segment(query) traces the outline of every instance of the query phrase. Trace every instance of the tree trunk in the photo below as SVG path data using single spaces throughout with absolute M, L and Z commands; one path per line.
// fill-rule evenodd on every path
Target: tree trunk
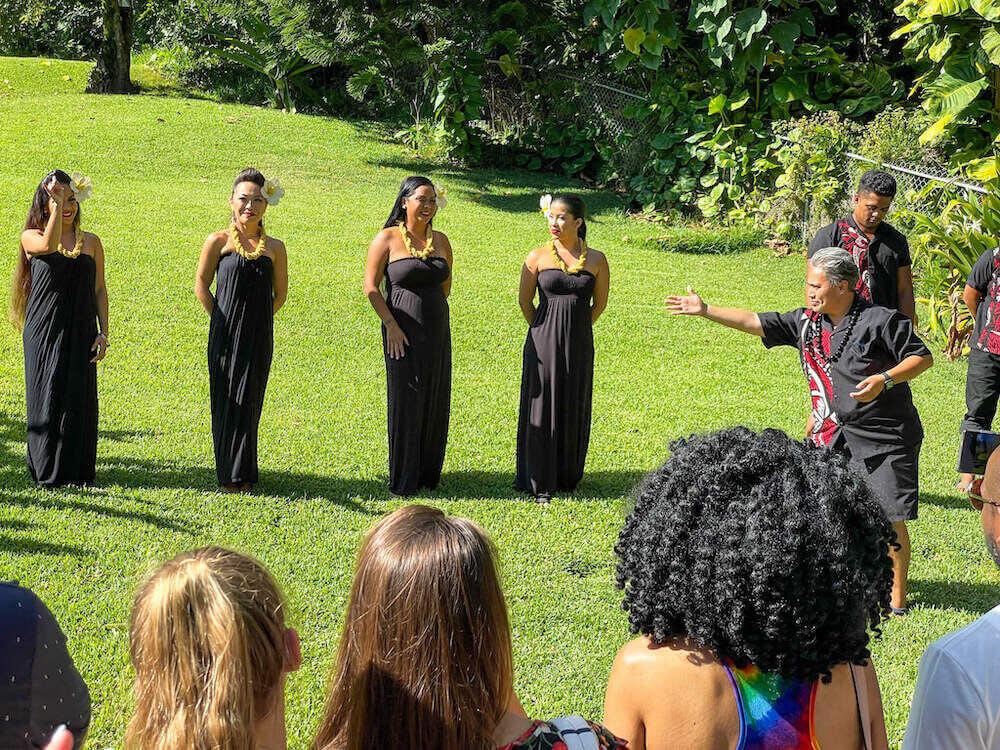
M 130 77 L 130 61 L 133 38 L 132 21 L 132 10 L 129 0 L 104 0 L 103 27 L 103 39 L 98 59 L 89 79 L 87 91 L 91 93 L 133 93 L 138 90 L 132 83 Z

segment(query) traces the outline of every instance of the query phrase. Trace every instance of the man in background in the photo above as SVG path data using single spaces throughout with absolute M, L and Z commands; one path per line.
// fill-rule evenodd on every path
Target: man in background
M 916 324 L 915 304 L 909 247 L 905 236 L 884 220 L 896 195 L 897 187 L 895 179 L 885 171 L 871 170 L 861 176 L 856 193 L 853 197 L 853 209 L 851 214 L 820 229 L 810 244 L 808 252 L 809 259 L 819 249 L 829 247 L 841 247 L 851 254 L 859 270 L 859 279 L 855 292 L 868 302 L 899 312 Z

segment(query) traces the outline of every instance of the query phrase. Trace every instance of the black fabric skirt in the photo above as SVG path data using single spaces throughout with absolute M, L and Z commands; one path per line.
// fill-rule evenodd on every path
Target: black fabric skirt
M 918 461 L 921 444 L 861 459 L 852 458 L 852 463 L 863 474 L 890 522 L 908 521 L 918 518 Z

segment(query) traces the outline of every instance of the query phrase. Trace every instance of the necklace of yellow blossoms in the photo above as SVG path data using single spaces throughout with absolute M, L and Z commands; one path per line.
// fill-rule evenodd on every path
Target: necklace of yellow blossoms
M 261 227 L 259 241 L 256 249 L 252 250 L 247 250 L 238 232 L 234 221 L 229 228 L 229 235 L 235 251 L 247 260 L 253 260 L 258 258 L 263 254 L 266 244 L 266 237 Z
M 567 267 L 558 252 L 554 241 L 549 242 L 549 249 L 555 263 L 562 271 L 568 274 L 575 274 L 584 269 L 587 253 L 587 246 L 583 240 L 579 239 L 580 254 L 579 259 L 573 266 Z
M 430 227 L 427 228 L 424 239 L 425 245 L 423 249 L 419 251 L 414 249 L 407 229 L 404 222 L 400 221 L 398 225 L 399 230 L 404 246 L 410 255 L 425 261 L 433 250 Z
M 82 251 L 84 243 L 84 233 L 79 226 L 75 229 L 76 239 L 73 250 L 68 250 L 63 247 L 61 241 L 57 251 L 68 258 L 72 259 L 78 257 Z

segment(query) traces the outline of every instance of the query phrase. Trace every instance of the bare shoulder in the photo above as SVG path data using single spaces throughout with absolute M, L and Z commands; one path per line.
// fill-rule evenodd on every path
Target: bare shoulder
M 277 254 L 286 254 L 286 248 L 283 241 L 275 237 L 267 236 L 267 249 Z
M 442 243 L 444 245 L 450 247 L 450 241 L 445 233 L 437 230 L 432 230 L 432 242 Z
M 616 665 L 633 672 L 650 674 L 675 673 L 688 673 L 708 664 L 717 664 L 714 656 L 704 649 L 692 648 L 680 641 L 671 640 L 661 645 L 654 644 L 648 636 L 640 636 L 622 646 L 616 658 Z
M 44 235 L 43 231 L 38 229 L 29 228 L 22 231 L 21 236 L 22 240 L 26 238 L 41 237 Z
M 550 251 L 547 245 L 530 250 L 526 257 L 525 262 L 529 266 L 533 267 Z
M 83 234 L 83 245 L 84 251 L 92 254 L 97 252 L 98 250 L 103 251 L 103 246 L 99 237 L 97 234 L 85 231 Z
M 205 241 L 205 246 L 215 249 L 220 249 L 225 246 L 229 239 L 229 234 L 228 230 L 219 230 L 208 235 Z

